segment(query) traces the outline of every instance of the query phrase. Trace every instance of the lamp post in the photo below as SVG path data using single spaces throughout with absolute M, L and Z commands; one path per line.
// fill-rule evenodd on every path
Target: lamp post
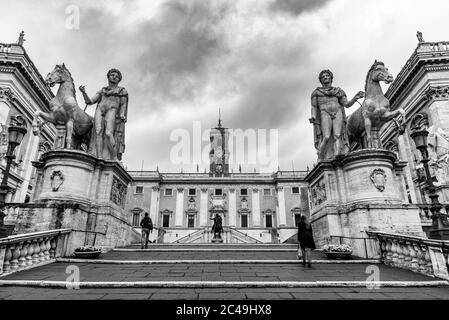
M 429 158 L 427 137 L 429 133 L 427 129 L 429 124 L 427 114 L 416 114 L 413 118 L 411 124 L 411 133 L 410 135 L 414 141 L 416 148 L 421 152 L 422 158 L 421 162 L 424 167 L 426 178 L 426 182 L 430 200 L 431 200 L 431 206 L 430 210 L 432 214 L 432 226 L 430 230 L 430 239 L 449 240 L 449 223 L 446 214 L 441 213 L 442 206 L 438 199 L 439 197 L 436 191 L 436 189 L 431 176 L 428 163 L 430 160 Z
M 11 235 L 15 225 L 4 225 L 4 219 L 5 215 L 4 211 L 6 196 L 8 192 L 8 181 L 11 164 L 15 157 L 14 152 L 16 147 L 21 143 L 23 138 L 27 132 L 25 119 L 20 115 L 13 115 L 10 119 L 10 124 L 8 128 L 8 147 L 7 152 L 5 157 L 7 161 L 5 169 L 3 173 L 3 177 L 0 186 L 0 238 L 2 238 Z

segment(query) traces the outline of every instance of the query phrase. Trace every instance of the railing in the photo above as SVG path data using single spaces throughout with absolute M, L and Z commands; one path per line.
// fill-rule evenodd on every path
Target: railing
M 359 243 L 363 243 L 363 251 L 365 255 L 364 258 L 368 259 L 380 256 L 379 248 L 377 244 L 377 238 L 373 237 L 366 238 L 358 237 L 335 236 L 331 235 L 327 240 L 328 244 L 347 244 L 353 246 L 354 242 Z
M 69 237 L 72 231 L 71 229 L 61 229 L 18 235 L 8 237 L 0 239 L 0 274 L 6 274 L 30 268 L 52 260 L 65 255 L 68 244 Z
M 382 262 L 387 265 L 406 269 L 430 276 L 434 276 L 446 279 L 449 279 L 448 270 L 449 266 L 448 263 L 449 241 L 443 241 L 398 234 L 391 234 L 379 232 L 367 232 L 367 234 L 378 239 L 380 245 Z

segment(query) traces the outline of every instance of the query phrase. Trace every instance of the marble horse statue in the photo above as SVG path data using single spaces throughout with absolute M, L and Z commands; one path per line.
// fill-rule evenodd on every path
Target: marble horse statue
M 56 65 L 53 71 L 47 75 L 45 81 L 51 88 L 56 84 L 60 84 L 56 96 L 50 100 L 50 113 L 36 111 L 33 122 L 34 133 L 37 134 L 36 128 L 39 127 L 38 120 L 40 118 L 55 125 L 65 125 L 65 146 L 63 141 L 59 147 L 63 148 L 74 149 L 79 148 L 80 143 L 85 143 L 86 150 L 90 140 L 90 134 L 93 127 L 93 118 L 80 108 L 76 100 L 75 88 L 73 79 L 68 69 L 63 65 Z M 74 144 L 74 138 L 79 145 Z
M 354 113 L 350 115 L 347 121 L 347 130 L 350 143 L 357 142 L 362 149 L 369 148 L 382 148 L 379 135 L 379 131 L 382 125 L 400 115 L 404 115 L 405 111 L 401 109 L 390 111 L 390 105 L 389 101 L 384 95 L 380 83 L 382 81 L 388 84 L 394 80 L 393 77 L 385 66 L 384 63 L 376 60 L 367 73 L 365 87 L 365 98 L 362 105 Z M 365 140 L 363 140 L 363 133 L 365 133 Z

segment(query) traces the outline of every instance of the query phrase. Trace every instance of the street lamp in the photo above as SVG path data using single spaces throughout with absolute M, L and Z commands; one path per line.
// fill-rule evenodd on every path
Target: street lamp
M 10 119 L 10 124 L 8 128 L 8 148 L 5 157 L 7 161 L 6 167 L 4 171 L 2 181 L 0 185 L 0 238 L 2 238 L 11 235 L 15 225 L 4 225 L 4 219 L 5 215 L 4 211 L 5 203 L 6 196 L 8 192 L 8 181 L 11 164 L 15 158 L 14 151 L 17 146 L 22 142 L 23 138 L 27 132 L 25 119 L 20 115 L 13 115 Z
M 417 114 L 412 118 L 411 125 L 411 133 L 410 135 L 414 141 L 416 148 L 421 152 L 422 158 L 421 162 L 424 167 L 426 178 L 426 182 L 430 200 L 431 200 L 431 206 L 430 210 L 432 214 L 432 226 L 430 230 L 430 239 L 449 240 L 449 223 L 446 214 L 442 214 L 441 211 L 442 206 L 438 199 L 438 195 L 430 173 L 428 162 L 430 161 L 427 147 L 428 147 L 427 138 L 429 134 L 427 128 L 429 124 L 427 114 Z

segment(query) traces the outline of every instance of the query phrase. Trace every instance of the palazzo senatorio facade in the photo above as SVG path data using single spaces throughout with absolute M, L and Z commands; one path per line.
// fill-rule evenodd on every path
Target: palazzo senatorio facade
M 279 171 L 272 174 L 256 173 L 229 173 L 227 141 L 229 135 L 226 128 L 222 128 L 220 121 L 218 126 L 211 131 L 210 171 L 206 173 L 161 173 L 157 171 L 128 171 L 134 180 L 128 188 L 126 209 L 132 214 L 132 224 L 138 228 L 144 213 L 148 212 L 157 229 L 152 236 L 153 241 L 168 243 L 209 243 L 213 235 L 210 231 L 213 224 L 212 218 L 217 214 L 221 215 L 224 229 L 222 236 L 225 243 L 283 243 L 289 241 L 296 241 L 297 223 L 302 215 L 309 215 L 309 198 L 307 185 L 304 181 L 307 171 Z

